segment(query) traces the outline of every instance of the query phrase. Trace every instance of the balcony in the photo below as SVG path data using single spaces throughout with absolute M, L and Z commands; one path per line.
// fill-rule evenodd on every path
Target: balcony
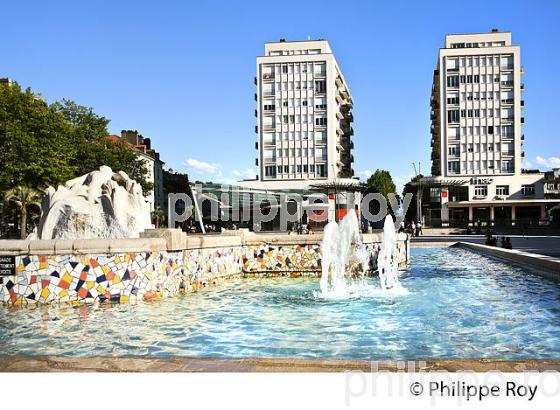
M 501 81 L 500 84 L 505 87 L 513 87 L 514 82 L 512 81 L 514 80 L 510 80 L 506 81 Z
M 525 87 L 523 83 L 520 85 L 521 92 L 522 91 L 526 90 L 525 89 Z
M 258 133 L 258 125 L 255 125 L 255 133 Z
M 254 80 L 254 85 L 257 85 L 257 78 L 255 75 Z
M 502 99 L 501 102 L 502 104 L 507 105 L 513 105 L 514 103 L 514 99 Z
M 267 80 L 267 81 L 271 80 L 271 81 L 275 79 L 275 74 L 273 73 L 263 73 L 262 78 L 264 79 L 262 80 Z
M 525 106 L 525 104 L 524 100 L 520 100 L 520 106 L 523 107 Z
M 524 117 L 522 117 L 521 116 L 520 121 L 523 126 L 525 124 L 525 120 Z
M 520 75 L 524 75 L 525 73 L 525 71 L 523 65 L 520 69 Z
M 459 68 L 447 68 L 447 72 L 450 73 L 457 73 L 459 72 Z
M 268 97 L 274 97 L 275 95 L 275 91 L 271 90 L 273 91 L 263 91 L 263 96 Z
M 509 64 L 505 65 L 501 65 L 501 70 L 513 70 L 514 66 L 512 64 Z

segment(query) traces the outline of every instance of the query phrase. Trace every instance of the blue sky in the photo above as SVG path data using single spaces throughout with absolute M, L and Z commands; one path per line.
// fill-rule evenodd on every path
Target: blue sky
M 428 1 L 281 1 L 217 1 L 177 2 L 163 1 L 155 2 L 31 1 L 9 2 L 2 5 L 0 76 L 8 76 L 44 95 L 49 102 L 66 97 L 94 108 L 96 112 L 111 119 L 110 131 L 118 134 L 121 129 L 136 129 L 150 138 L 168 167 L 191 174 L 192 179 L 227 181 L 254 172 L 254 94 L 255 56 L 263 53 L 263 43 L 267 41 L 325 38 L 329 40 L 355 100 L 355 172 L 362 177 L 378 168 L 390 170 L 399 185 L 413 174 L 412 161 L 421 162 L 424 174 L 430 167 L 429 98 L 432 75 L 438 51 L 446 33 L 483 32 L 496 28 L 513 32 L 514 43 L 522 46 L 522 63 L 525 68 L 525 128 L 527 165 L 544 169 L 560 162 L 560 82 L 558 78 L 560 63 L 560 1 L 470 1 L 459 3 Z

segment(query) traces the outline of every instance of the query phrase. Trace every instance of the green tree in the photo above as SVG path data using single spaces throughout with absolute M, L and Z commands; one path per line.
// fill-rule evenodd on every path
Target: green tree
M 366 194 L 373 193 L 379 193 L 383 195 L 387 201 L 387 209 L 390 214 L 394 216 L 394 212 L 390 204 L 389 194 L 396 194 L 396 188 L 389 171 L 377 169 L 368 179 L 366 183 Z M 369 210 L 372 215 L 377 215 L 380 210 L 380 204 L 376 201 L 371 201 L 369 204 Z M 373 224 L 375 227 L 379 228 L 383 226 L 383 220 Z
M 40 209 L 41 204 L 42 192 L 24 185 L 20 185 L 7 191 L 5 195 L 5 201 L 14 203 L 19 208 L 20 218 L 20 239 L 26 239 L 27 235 L 28 213 L 29 207 L 34 206 Z
M 154 209 L 151 214 L 152 220 L 155 225 L 155 229 L 159 229 L 160 225 L 164 222 L 165 217 L 165 213 L 161 207 L 157 205 L 156 205 Z
M 71 127 L 59 113 L 51 107 L 38 95 L 32 92 L 29 88 L 24 91 L 16 84 L 10 85 L 0 85 L 0 164 L 0 191 L 22 185 L 38 188 L 43 188 L 49 185 L 56 185 L 75 176 L 75 168 L 71 161 L 74 150 L 67 137 Z
M 411 181 L 407 182 L 403 188 L 403 199 L 407 193 L 412 194 L 412 199 L 408 208 L 405 215 L 405 220 L 410 221 L 418 221 L 417 212 L 417 197 L 418 187 L 416 183 L 424 176 L 420 174 L 411 179 Z
M 388 200 L 388 194 L 392 193 L 396 193 L 396 187 L 389 172 L 389 171 L 377 169 L 368 179 L 366 184 L 367 186 L 367 192 L 377 193 L 381 193 Z
M 64 117 L 67 122 L 71 124 L 70 139 L 76 151 L 72 163 L 76 170 L 76 176 L 91 172 L 103 165 L 111 167 L 115 172 L 122 171 L 138 182 L 141 186 L 145 195 L 153 188 L 153 184 L 146 180 L 149 172 L 147 163 L 127 142 L 120 140 L 113 140 L 108 138 L 109 133 L 107 127 L 110 122 L 107 118 L 97 115 L 92 108 L 79 105 L 70 100 L 64 99 L 53 104 L 54 109 Z

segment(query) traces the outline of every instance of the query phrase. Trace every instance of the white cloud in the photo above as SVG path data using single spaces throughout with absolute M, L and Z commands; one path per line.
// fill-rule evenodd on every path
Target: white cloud
M 525 169 L 531 169 L 533 167 L 533 163 L 530 161 L 526 159 L 525 158 L 522 162 L 522 168 Z
M 554 156 L 547 158 L 542 157 L 538 155 L 535 159 L 536 163 L 548 169 L 555 168 L 560 168 L 560 157 L 556 157 Z
M 207 162 L 201 161 L 194 159 L 190 158 L 185 161 L 184 165 L 186 168 L 199 174 L 209 174 L 219 176 L 221 175 L 221 166 L 218 164 L 211 164 Z
M 256 173 L 255 169 L 251 168 L 248 168 L 242 171 L 236 170 L 232 172 L 234 176 L 244 179 L 255 179 Z

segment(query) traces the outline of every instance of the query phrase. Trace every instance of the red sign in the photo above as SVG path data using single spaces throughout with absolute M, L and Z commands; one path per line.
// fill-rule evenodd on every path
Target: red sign
M 334 193 L 329 193 L 328 196 L 329 200 L 334 200 L 335 196 L 334 197 Z
M 447 198 L 448 196 L 448 191 L 442 191 L 441 194 L 442 198 Z

